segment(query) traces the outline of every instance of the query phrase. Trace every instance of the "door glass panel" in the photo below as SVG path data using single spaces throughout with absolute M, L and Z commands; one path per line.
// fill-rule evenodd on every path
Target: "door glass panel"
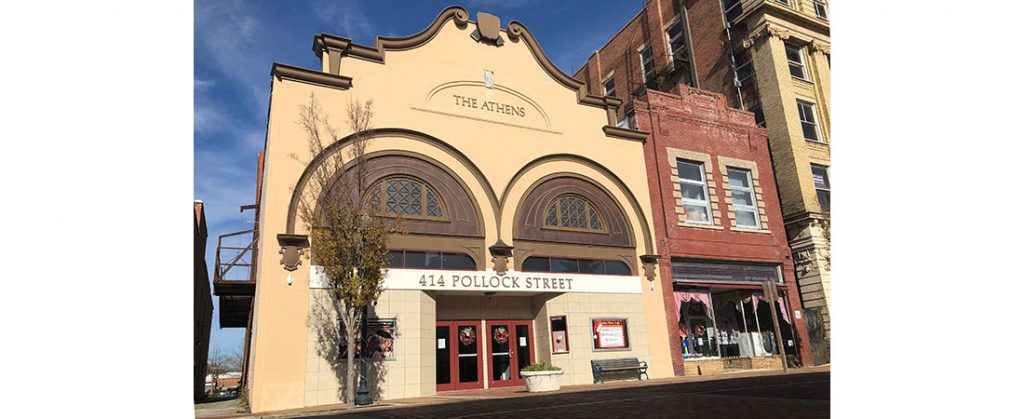
M 448 326 L 436 326 L 436 343 L 437 347 L 436 358 L 437 380 L 437 384 L 449 384 L 451 381 L 451 356 L 450 342 L 448 342 L 450 338 L 449 332 L 450 330 Z
M 460 326 L 458 329 L 459 382 L 464 383 L 471 382 L 475 382 L 479 380 L 478 373 L 478 357 L 477 328 L 474 326 Z
M 530 359 L 532 352 L 530 348 L 528 329 L 528 325 L 517 325 L 515 326 L 517 365 L 517 374 L 530 364 Z
M 511 371 L 510 344 L 511 334 L 507 325 L 492 325 L 490 328 L 491 342 L 492 370 L 492 380 L 497 381 L 511 379 Z

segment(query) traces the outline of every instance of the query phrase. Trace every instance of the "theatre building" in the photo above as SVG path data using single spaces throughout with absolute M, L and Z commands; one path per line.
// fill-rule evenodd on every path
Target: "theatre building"
M 650 134 L 645 151 L 654 211 L 654 223 L 661 259 L 660 268 L 663 281 L 673 365 L 678 375 L 714 374 L 732 370 L 782 368 L 783 352 L 792 359 L 808 360 L 810 354 L 793 267 L 780 210 L 765 129 L 756 126 L 752 113 L 728 107 L 724 95 L 682 86 L 677 94 L 649 90 L 632 102 L 637 128 Z
M 653 214 L 644 156 L 645 133 L 615 126 L 615 114 L 622 100 L 585 93 L 583 84 L 554 67 L 526 26 L 514 21 L 503 25 L 495 16 L 479 13 L 473 21 L 462 7 L 448 7 L 421 32 L 407 37 L 377 38 L 374 45 L 353 44 L 349 39 L 323 34 L 313 37 L 313 51 L 322 63 L 314 70 L 275 63 L 259 198 L 258 247 L 247 385 L 254 413 L 342 402 L 344 362 L 338 348 L 339 323 L 331 315 L 330 299 L 313 259 L 293 257 L 308 246 L 308 231 L 296 211 L 317 165 L 350 151 L 353 137 L 364 134 L 370 138 L 366 149 L 367 203 L 389 217 L 403 217 L 406 233 L 390 238 L 391 263 L 380 298 L 370 310 L 369 387 L 376 400 L 432 395 L 437 392 L 521 385 L 520 368 L 543 360 L 564 369 L 563 385 L 593 383 L 590 360 L 634 357 L 649 364 L 650 379 L 673 375 L 666 310 L 673 310 L 658 269 L 653 225 L 663 212 Z M 299 122 L 301 109 L 314 97 L 341 138 L 314 155 Z M 350 132 L 346 111 L 348 104 L 373 100 L 373 128 L 361 133 Z M 775 233 L 748 233 L 768 241 Z

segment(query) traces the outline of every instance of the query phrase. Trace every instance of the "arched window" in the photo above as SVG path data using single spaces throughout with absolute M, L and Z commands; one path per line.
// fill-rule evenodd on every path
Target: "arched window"
M 561 195 L 552 200 L 546 211 L 545 227 L 601 232 L 605 232 L 605 224 L 602 217 L 591 202 L 577 195 Z
M 419 180 L 406 177 L 392 177 L 381 180 L 368 189 L 366 205 L 370 210 L 385 214 L 393 214 L 418 218 L 437 219 L 445 219 L 445 213 L 442 202 L 438 194 L 431 188 Z

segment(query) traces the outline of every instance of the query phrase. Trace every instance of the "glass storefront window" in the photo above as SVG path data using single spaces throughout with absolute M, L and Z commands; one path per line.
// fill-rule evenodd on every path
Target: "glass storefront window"
M 784 300 L 781 304 L 770 304 L 757 290 L 717 288 L 707 289 L 690 288 L 679 292 L 683 300 L 680 305 L 679 338 L 682 344 L 683 358 L 689 360 L 716 357 L 739 357 L 772 356 L 780 353 L 773 323 L 771 309 L 775 306 L 783 343 L 787 354 L 794 354 L 796 350 L 793 330 Z M 780 296 L 786 295 L 780 291 Z M 710 301 L 709 306 L 704 301 Z

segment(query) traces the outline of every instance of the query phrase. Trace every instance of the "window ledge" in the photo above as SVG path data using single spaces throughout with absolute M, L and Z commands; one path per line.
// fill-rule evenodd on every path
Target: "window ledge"
M 732 227 L 730 231 L 739 232 L 751 233 L 766 234 L 771 234 L 771 230 L 765 229 L 752 228 L 738 227 Z
M 812 140 L 805 138 L 805 141 L 811 146 L 819 148 L 823 148 L 827 150 L 829 148 L 829 144 L 825 142 L 821 141 Z
M 720 230 L 724 230 L 724 227 L 722 226 L 711 224 L 704 224 L 688 223 L 682 222 L 677 224 L 680 227 L 696 228 L 705 229 Z
M 795 82 L 799 84 L 807 84 L 805 85 L 813 86 L 813 82 L 807 79 L 805 79 L 794 76 L 791 75 L 791 79 Z

